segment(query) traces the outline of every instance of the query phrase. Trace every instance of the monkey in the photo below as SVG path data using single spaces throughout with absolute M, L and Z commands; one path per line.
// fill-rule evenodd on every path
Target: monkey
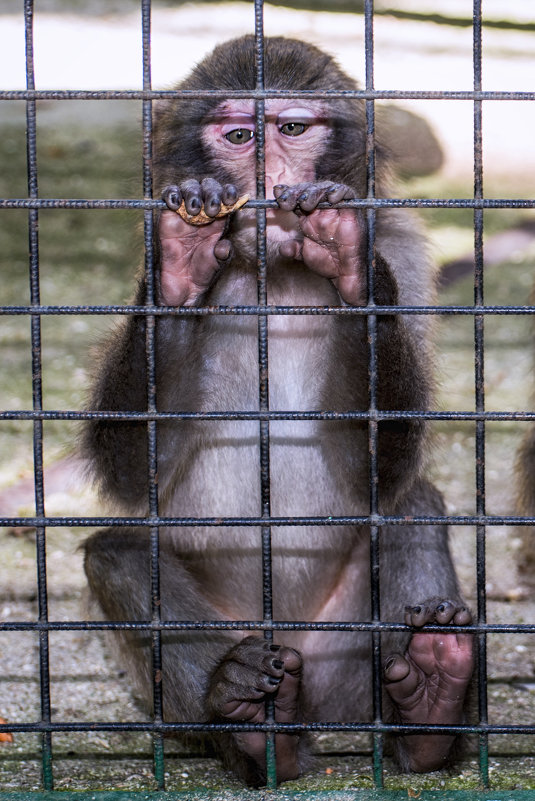
M 267 301 L 270 306 L 361 307 L 368 303 L 367 252 L 369 234 L 366 214 L 342 201 L 366 196 L 366 129 L 364 104 L 357 98 L 281 98 L 265 100 L 265 188 L 274 205 L 266 210 Z M 217 216 L 245 195 L 255 196 L 256 128 L 254 100 L 187 97 L 162 101 L 154 113 L 154 181 L 167 206 L 157 215 L 154 247 L 156 302 L 165 307 L 257 305 L 256 211 L 246 206 L 226 216 Z M 372 721 L 372 641 L 370 631 L 296 630 L 275 630 L 273 640 L 232 630 L 163 632 L 163 717 L 168 721 L 263 723 L 266 698 L 272 698 L 276 723 Z M 468 631 L 432 633 L 424 625 L 469 627 L 472 617 L 460 594 L 444 525 L 393 525 L 380 525 L 380 620 L 408 624 L 410 633 L 382 632 L 384 717 L 400 724 L 462 724 L 473 663 L 472 635 Z M 159 412 L 259 411 L 258 326 L 254 315 L 161 315 L 155 319 L 156 403 Z M 258 472 L 259 420 L 167 419 L 157 421 L 159 514 L 168 517 L 259 517 L 262 501 Z M 270 411 L 365 411 L 369 409 L 367 324 L 363 314 L 274 314 L 267 317 Z M 163 621 L 263 621 L 260 531 L 253 526 L 168 526 L 160 531 L 161 613 Z M 275 525 L 272 530 L 273 615 L 278 621 L 371 622 L 370 533 L 368 526 L 311 525 Z M 271 516 L 368 515 L 370 470 L 367 420 L 270 420 Z M 150 620 L 149 529 L 117 526 L 95 532 L 85 543 L 85 568 L 90 589 L 107 620 Z M 426 316 L 377 314 L 377 409 L 423 411 L 433 402 L 432 332 Z M 427 436 L 425 424 L 415 417 L 378 422 L 377 474 L 380 515 L 444 515 L 443 498 L 425 475 Z M 147 423 L 101 418 L 86 422 L 82 445 L 103 499 L 130 515 L 148 514 Z M 374 300 L 379 306 L 428 305 L 434 298 L 434 280 L 422 232 L 404 210 L 377 211 Z M 147 411 L 146 322 L 142 314 L 125 317 L 104 347 L 93 384 L 90 408 L 102 411 Z M 265 86 L 270 90 L 354 90 L 356 85 L 326 52 L 302 41 L 276 37 L 265 40 Z M 178 87 L 190 90 L 252 90 L 255 86 L 255 39 L 249 35 L 217 46 Z M 244 782 L 257 787 L 266 782 L 265 734 L 257 730 L 212 737 L 227 763 Z M 442 768 L 449 761 L 456 736 L 449 733 L 415 733 L 393 738 L 402 770 L 421 772 Z M 123 631 L 120 643 L 134 683 L 151 705 L 150 635 Z M 297 778 L 309 765 L 307 740 L 287 730 L 275 735 L 277 780 Z M 387 197 L 388 159 L 379 142 L 377 152 L 377 192 Z M 140 277 L 135 303 L 147 301 L 146 282 Z

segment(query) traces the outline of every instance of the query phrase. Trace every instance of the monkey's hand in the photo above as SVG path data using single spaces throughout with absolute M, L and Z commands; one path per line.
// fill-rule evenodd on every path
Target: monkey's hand
M 413 635 L 405 655 L 393 654 L 386 659 L 384 668 L 385 686 L 396 707 L 402 723 L 452 725 L 462 723 L 464 702 L 474 665 L 472 635 L 468 633 L 435 633 L 422 631 Z M 410 769 L 417 772 L 423 772 L 441 768 L 445 765 L 455 736 L 446 734 L 414 734 L 403 738 Z M 464 626 L 471 624 L 472 618 L 469 610 L 453 601 L 433 599 L 425 603 L 406 608 L 405 620 L 408 625 L 420 627 L 427 623 Z
M 298 184 L 294 186 L 279 185 L 274 187 L 274 194 L 280 208 L 286 211 L 294 211 L 299 217 L 299 227 L 303 234 L 303 241 L 289 240 L 281 245 L 281 255 L 303 261 L 307 267 L 322 276 L 331 279 L 344 301 L 352 305 L 362 305 L 365 301 L 365 228 L 362 214 L 352 209 L 317 209 L 319 202 L 335 203 L 354 197 L 354 190 L 345 185 L 328 182 Z
M 265 698 L 273 695 L 275 706 L 275 721 L 280 722 L 293 722 L 296 718 L 302 667 L 301 655 L 293 649 L 272 644 L 256 636 L 249 636 L 231 649 L 217 667 L 212 676 L 207 697 L 207 705 L 211 718 L 260 723 L 265 720 Z M 297 763 L 297 735 L 280 734 L 276 736 L 277 772 L 279 780 L 295 778 L 299 771 Z M 262 732 L 238 733 L 235 738 L 240 748 L 262 766 L 265 755 L 265 736 Z
M 207 178 L 200 183 L 194 180 L 186 181 L 179 186 L 169 186 L 161 194 L 169 209 L 162 212 L 159 219 L 160 261 L 160 302 L 169 306 L 194 305 L 210 286 L 218 273 L 233 254 L 230 241 L 222 238 L 225 228 L 225 220 L 217 217 L 223 205 L 232 205 L 238 197 L 237 189 L 231 185 L 223 186 L 213 179 Z M 194 216 L 202 212 L 214 221 L 200 227 L 185 221 L 176 212 L 183 202 L 188 215 Z

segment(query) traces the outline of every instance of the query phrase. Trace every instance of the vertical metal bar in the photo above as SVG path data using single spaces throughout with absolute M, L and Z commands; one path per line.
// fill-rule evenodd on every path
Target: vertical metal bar
M 475 376 L 475 407 L 477 412 L 485 412 L 484 365 L 484 314 L 474 316 Z M 483 209 L 474 209 L 474 246 L 475 260 L 474 283 L 474 303 L 476 308 L 482 306 L 484 302 L 483 218 Z M 486 624 L 486 526 L 478 525 L 476 530 L 477 564 L 477 605 L 478 625 Z M 485 421 L 476 421 L 476 441 L 475 446 L 476 468 L 476 510 L 478 515 L 484 515 L 486 507 L 485 488 Z M 474 99 L 474 199 L 483 199 L 482 126 L 482 101 Z M 473 0 L 473 57 L 474 91 L 482 91 L 482 0 Z M 482 724 L 488 724 L 487 695 L 487 671 L 486 634 L 481 632 L 478 636 L 478 671 L 479 719 Z M 489 787 L 488 744 L 488 734 L 480 734 L 479 753 L 481 783 L 485 787 Z
M 261 527 L 263 592 L 263 620 L 269 626 L 273 619 L 271 526 L 267 523 Z M 270 430 L 269 421 L 260 421 L 260 471 L 261 493 L 261 517 L 269 520 L 271 513 L 270 482 Z M 258 322 L 259 375 L 259 408 L 261 412 L 269 412 L 268 337 L 268 319 L 266 315 L 259 315 Z M 266 245 L 266 209 L 256 209 L 257 238 L 257 289 L 258 305 L 267 306 Z M 265 199 L 265 100 L 255 100 L 256 131 L 256 191 L 258 199 Z M 265 89 L 264 59 L 263 0 L 255 0 L 255 55 L 256 89 Z M 267 733 L 266 738 L 266 784 L 268 789 L 275 789 L 277 785 L 275 743 L 275 733 Z M 268 698 L 266 702 L 266 722 L 273 723 L 275 719 L 273 698 Z M 273 631 L 269 627 L 264 630 L 264 638 L 270 642 L 273 638 Z
M 29 99 L 26 103 L 28 195 L 32 199 L 38 198 L 38 180 L 36 134 L 36 102 Z M 38 210 L 30 210 L 28 214 L 29 236 L 29 259 L 30 301 L 32 306 L 40 305 L 39 247 L 38 232 Z M 36 527 L 36 550 L 39 624 L 48 622 L 47 573 L 46 560 L 46 528 Z M 39 316 L 31 314 L 32 380 L 33 411 L 42 411 L 41 325 Z M 51 723 L 49 653 L 49 636 L 47 630 L 39 630 L 39 641 L 41 722 Z M 36 420 L 33 424 L 33 448 L 36 516 L 44 516 L 43 449 L 43 422 Z M 33 0 L 24 0 L 25 28 L 26 80 L 27 89 L 35 89 L 35 81 L 33 47 Z M 50 732 L 41 735 L 42 743 L 42 781 L 45 790 L 53 790 L 52 749 L 52 738 Z
M 378 481 L 378 424 L 374 416 L 377 411 L 377 316 L 370 313 L 367 317 L 368 356 L 369 422 L 368 426 L 369 464 L 369 492 L 370 516 L 378 515 L 379 492 Z M 379 549 L 379 527 L 373 524 L 370 528 L 371 617 L 373 622 L 380 622 Z M 375 109 L 374 100 L 366 100 L 367 137 L 366 142 L 367 170 L 367 199 L 375 198 L 375 177 L 376 171 L 375 154 Z M 372 640 L 373 719 L 375 723 L 382 723 L 381 652 L 380 632 L 373 632 Z M 365 0 L 365 41 L 366 91 L 374 91 L 374 36 L 373 25 L 374 5 L 373 0 Z M 376 238 L 376 209 L 367 209 L 367 232 L 368 236 L 367 267 L 368 305 L 373 307 L 375 303 L 374 296 L 376 260 L 375 244 Z M 378 789 L 383 787 L 383 734 L 375 733 L 373 740 L 373 768 L 375 785 Z
M 143 122 L 143 193 L 145 199 L 152 199 L 153 193 L 152 113 L 152 100 L 144 100 L 142 108 Z M 163 722 L 162 651 L 161 630 L 153 629 L 151 641 L 153 690 L 153 716 L 155 724 Z M 159 527 L 150 527 L 151 622 L 157 626 L 161 620 L 161 603 L 159 553 Z M 158 516 L 157 430 L 155 421 L 149 421 L 147 425 L 148 445 L 148 467 L 149 515 L 153 518 Z M 147 408 L 149 412 L 157 412 L 155 349 L 155 316 L 147 315 L 146 323 Z M 144 224 L 146 303 L 150 305 L 154 304 L 154 265 L 153 236 L 154 220 L 152 211 L 146 210 L 144 214 Z M 142 0 L 143 90 L 151 90 L 151 0 Z M 162 733 L 153 733 L 153 769 L 158 789 L 163 790 L 165 786 L 164 753 L 164 742 Z

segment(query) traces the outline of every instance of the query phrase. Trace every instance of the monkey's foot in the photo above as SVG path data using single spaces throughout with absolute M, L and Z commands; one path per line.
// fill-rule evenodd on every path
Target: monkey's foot
M 405 655 L 393 654 L 386 659 L 384 667 L 385 686 L 397 709 L 401 723 L 418 724 L 454 725 L 462 722 L 465 697 L 473 669 L 473 639 L 470 633 L 434 633 L 420 632 L 413 635 Z M 446 764 L 455 736 L 443 734 L 406 735 L 402 739 L 402 748 L 406 753 L 410 770 L 417 772 L 424 772 L 441 768 Z M 453 601 L 433 599 L 425 603 L 406 608 L 405 620 L 408 625 L 420 627 L 427 623 L 464 626 L 471 623 L 472 617 L 469 610 Z
M 258 637 L 250 636 L 231 649 L 218 666 L 212 676 L 207 699 L 208 708 L 213 717 L 233 721 L 244 721 L 254 723 L 265 722 L 265 698 L 273 695 L 275 706 L 275 721 L 280 722 L 293 722 L 296 718 L 302 666 L 301 656 L 293 649 L 272 644 Z M 296 778 L 299 773 L 297 757 L 298 735 L 276 734 L 277 777 L 281 781 Z M 261 771 L 265 773 L 265 736 L 262 732 L 237 733 L 234 737 L 239 748 L 257 763 Z

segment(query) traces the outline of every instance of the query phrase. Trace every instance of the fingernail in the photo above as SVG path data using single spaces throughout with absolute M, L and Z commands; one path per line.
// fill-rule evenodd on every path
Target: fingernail
M 279 659 L 276 659 L 272 660 L 272 665 L 274 668 L 279 670 L 283 668 L 284 664 L 285 663 L 281 660 Z

